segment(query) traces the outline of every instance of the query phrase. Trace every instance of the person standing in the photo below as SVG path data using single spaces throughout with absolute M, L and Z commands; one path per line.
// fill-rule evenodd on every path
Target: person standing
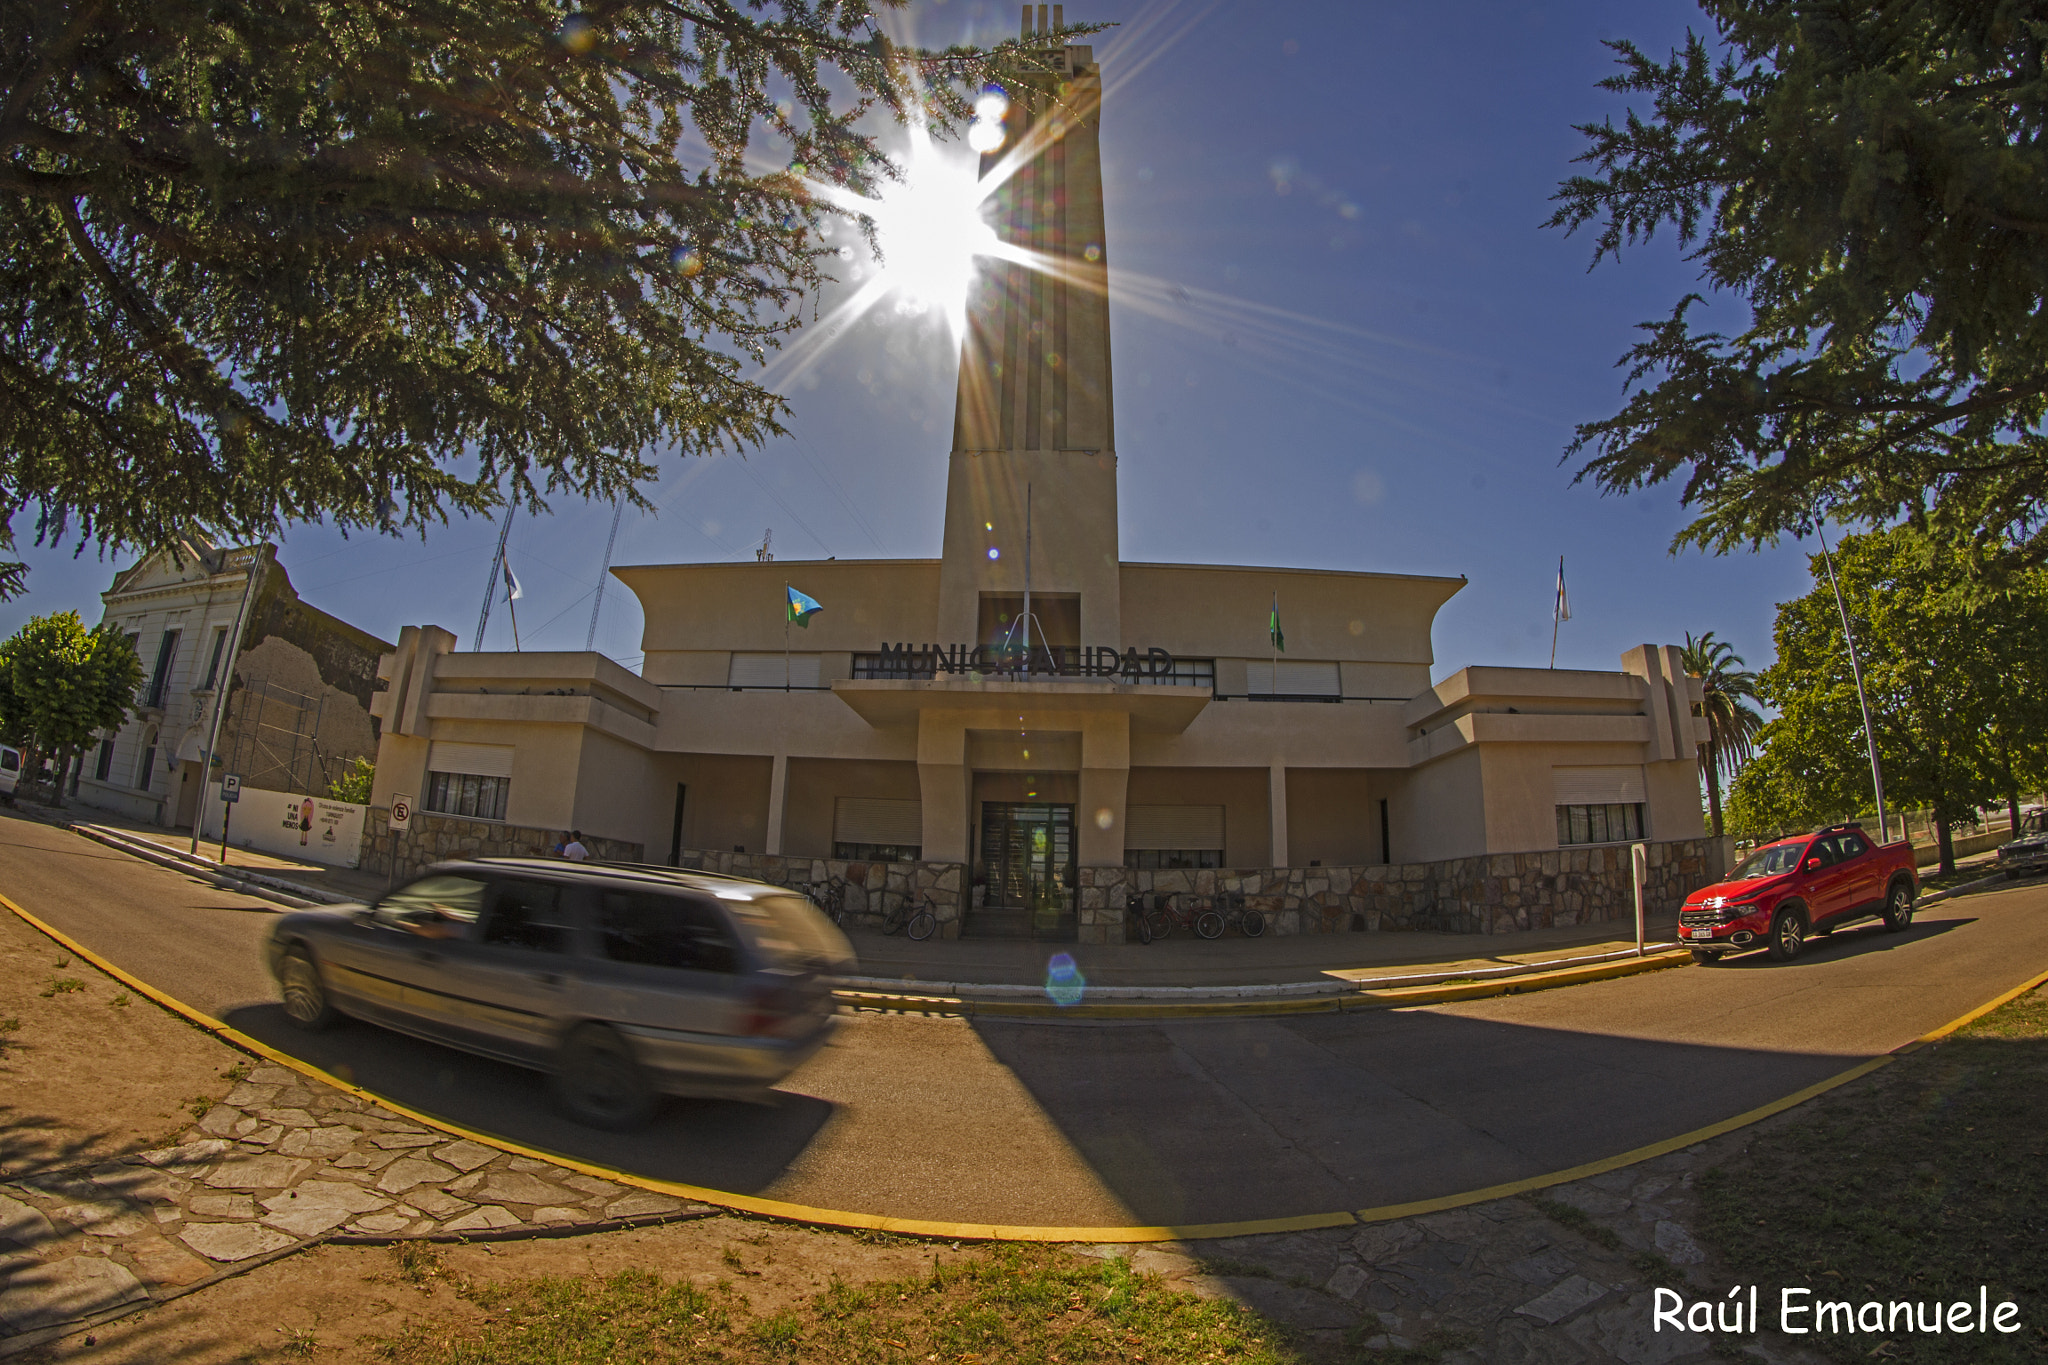
M 567 842 L 561 847 L 561 855 L 569 860 L 580 862 L 588 859 L 590 853 L 582 842 L 580 831 L 571 830 Z

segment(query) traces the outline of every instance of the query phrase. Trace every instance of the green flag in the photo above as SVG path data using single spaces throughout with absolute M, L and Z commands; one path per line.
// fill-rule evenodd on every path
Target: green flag
M 1285 651 L 1285 641 L 1278 609 L 1277 592 L 1273 598 L 1271 612 L 1269 618 L 1269 636 L 1274 649 L 1281 652 Z

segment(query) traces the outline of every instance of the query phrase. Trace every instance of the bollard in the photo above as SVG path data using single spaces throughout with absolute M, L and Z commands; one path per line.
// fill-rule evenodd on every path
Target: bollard
M 1637 953 L 1639 957 L 1646 955 L 1645 887 L 1647 878 L 1647 844 L 1638 842 L 1630 846 L 1634 893 Z

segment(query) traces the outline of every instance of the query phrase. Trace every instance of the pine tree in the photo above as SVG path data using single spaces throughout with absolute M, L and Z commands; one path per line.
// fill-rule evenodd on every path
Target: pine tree
M 1590 456 L 1578 475 L 1620 492 L 1677 478 L 1697 516 L 1677 540 L 1720 551 L 1805 531 L 1819 511 L 1880 526 L 1902 517 L 1946 539 L 2007 547 L 2004 564 L 2048 562 L 2048 329 L 2042 322 L 2048 262 L 2048 80 L 2042 68 L 2048 21 L 2032 0 L 1901 0 L 1821 5 L 1799 0 L 1701 0 L 1714 29 L 1660 63 L 1628 41 L 1612 42 L 1621 70 L 1603 85 L 1648 100 L 1649 110 L 1584 127 L 1592 172 L 1564 182 L 1552 226 L 1597 226 L 1595 262 L 1671 228 L 1699 266 L 1715 313 L 1745 320 L 1726 334 L 1694 326 L 1701 295 L 1688 293 L 1624 358 L 1633 392 L 1617 415 L 1581 426 L 1569 453 Z
M 0 527 L 34 504 L 39 535 L 155 546 L 196 522 L 226 539 L 258 539 L 288 522 L 319 519 L 346 530 L 414 526 L 557 492 L 609 503 L 652 475 L 651 457 L 743 448 L 777 432 L 781 400 L 746 374 L 802 317 L 797 305 L 822 281 L 809 179 L 869 190 L 890 173 L 874 134 L 888 120 L 957 118 L 983 79 L 1051 82 L 1058 38 L 925 52 L 891 43 L 882 19 L 903 0 L 600 0 L 586 9 L 539 0 L 0 0 Z M 20 566 L 0 576 L 0 595 L 20 587 Z

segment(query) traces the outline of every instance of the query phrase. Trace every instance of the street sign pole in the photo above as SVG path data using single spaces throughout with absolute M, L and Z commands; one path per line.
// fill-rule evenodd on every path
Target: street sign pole
M 221 834 L 220 856 L 219 860 L 224 867 L 227 861 L 228 838 L 233 806 L 239 801 L 241 778 L 236 774 L 225 774 L 221 780 L 221 798 L 223 802 L 223 824 Z
M 388 817 L 388 823 L 392 838 L 387 880 L 387 892 L 394 886 L 398 867 L 401 836 L 409 830 L 414 798 L 409 795 L 395 795 L 392 799 Z

